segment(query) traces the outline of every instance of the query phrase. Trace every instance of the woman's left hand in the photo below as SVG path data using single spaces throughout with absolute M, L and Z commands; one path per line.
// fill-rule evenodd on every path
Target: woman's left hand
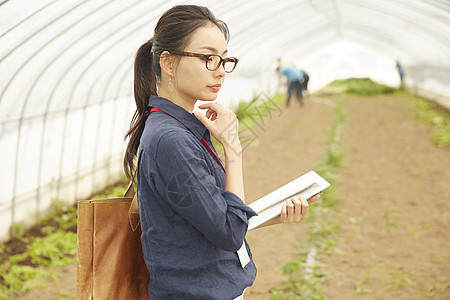
M 321 195 L 316 195 L 307 200 L 303 197 L 293 198 L 286 200 L 286 204 L 282 206 L 280 217 L 280 223 L 286 223 L 299 222 L 302 220 L 306 219 L 308 214 L 309 204 L 319 199 Z

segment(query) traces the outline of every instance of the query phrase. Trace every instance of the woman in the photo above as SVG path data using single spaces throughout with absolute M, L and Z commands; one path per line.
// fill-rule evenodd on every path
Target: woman
M 198 108 L 206 110 L 206 116 L 193 111 L 196 100 L 211 101 L 215 100 L 227 73 L 232 72 L 239 60 L 235 58 L 226 58 L 229 33 L 225 23 L 217 19 L 207 8 L 191 5 L 180 5 L 170 9 L 162 15 L 155 28 L 154 36 L 138 50 L 135 62 L 135 98 L 137 109 L 127 136 L 129 140 L 124 163 L 127 176 L 133 178 L 134 160 L 138 154 L 137 171 L 137 189 L 142 231 L 142 243 L 145 261 L 150 274 L 149 299 L 239 299 L 246 288 L 252 284 L 257 274 L 245 236 L 249 219 L 256 214 L 251 208 L 245 205 L 242 171 L 242 150 L 238 136 L 238 122 L 232 111 L 215 102 L 205 103 Z M 291 200 L 283 207 L 280 217 L 270 223 L 299 221 L 307 216 L 308 203 L 304 198 Z M 211 143 L 210 132 L 223 146 L 226 160 L 223 165 Z

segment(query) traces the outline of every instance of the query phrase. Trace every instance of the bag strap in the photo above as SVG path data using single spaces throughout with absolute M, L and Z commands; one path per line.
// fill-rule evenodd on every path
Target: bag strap
M 217 156 L 211 148 L 203 137 L 201 139 L 202 144 L 203 144 L 206 148 L 212 155 L 221 166 L 224 171 L 225 173 L 226 171 L 226 170 L 224 166 Z
M 137 192 L 134 196 L 129 209 L 128 215 L 131 228 L 134 233 L 137 229 L 140 223 L 139 208 L 139 206 L 137 200 Z
M 133 197 L 135 193 L 133 184 L 131 180 L 130 180 L 129 184 L 125 192 L 123 197 Z
M 128 215 L 130 226 L 133 232 L 135 232 L 139 226 L 140 222 L 139 211 L 139 206 L 137 200 L 137 194 L 135 191 L 134 187 L 133 180 L 130 180 L 128 187 L 124 194 L 124 197 L 133 197 L 128 213 Z

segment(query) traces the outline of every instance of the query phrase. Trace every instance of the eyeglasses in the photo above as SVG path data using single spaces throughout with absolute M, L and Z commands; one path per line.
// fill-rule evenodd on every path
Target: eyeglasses
M 201 54 L 189 52 L 172 52 L 171 54 L 182 56 L 191 57 L 195 57 L 202 58 L 206 63 L 206 68 L 211 71 L 215 71 L 215 70 L 219 69 L 220 65 L 222 65 L 223 66 L 226 73 L 232 73 L 235 68 L 239 60 L 237 58 L 233 57 L 222 58 L 221 56 L 213 54 Z

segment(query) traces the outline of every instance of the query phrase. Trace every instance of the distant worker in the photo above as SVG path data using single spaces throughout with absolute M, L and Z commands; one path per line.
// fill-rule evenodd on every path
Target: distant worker
M 288 107 L 290 102 L 290 99 L 292 95 L 292 90 L 294 90 L 295 88 L 297 99 L 302 107 L 303 105 L 303 99 L 302 90 L 303 86 L 302 84 L 303 76 L 303 72 L 294 66 L 286 66 L 280 67 L 281 66 L 277 67 L 277 71 L 281 76 L 282 75 L 286 77 L 288 81 L 288 94 L 286 102 L 286 107 Z
M 396 61 L 396 67 L 400 77 L 401 90 L 402 89 L 404 88 L 404 71 L 403 67 L 397 59 Z
M 301 70 L 303 74 L 303 80 L 302 85 L 303 91 L 307 92 L 308 90 L 309 74 L 305 71 L 302 69 Z

